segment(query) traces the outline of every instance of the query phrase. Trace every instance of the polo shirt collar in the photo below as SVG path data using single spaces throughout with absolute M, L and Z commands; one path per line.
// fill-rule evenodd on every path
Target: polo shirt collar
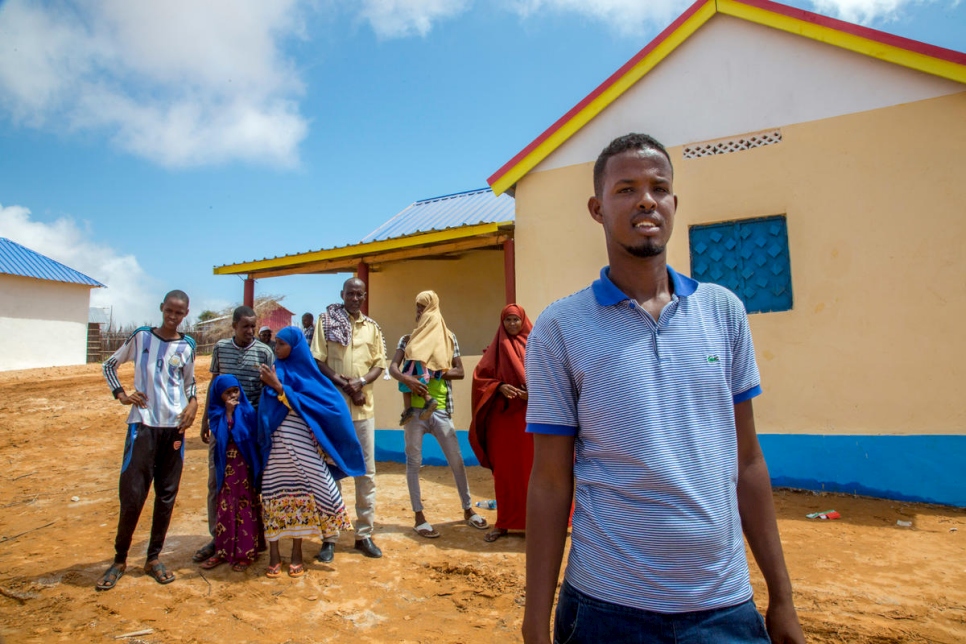
M 605 266 L 601 270 L 599 279 L 593 282 L 592 289 L 598 303 L 602 306 L 611 306 L 631 299 L 618 288 L 609 278 L 609 266 Z M 678 273 L 668 264 L 667 270 L 673 286 L 675 297 L 689 297 L 697 288 L 699 282 Z

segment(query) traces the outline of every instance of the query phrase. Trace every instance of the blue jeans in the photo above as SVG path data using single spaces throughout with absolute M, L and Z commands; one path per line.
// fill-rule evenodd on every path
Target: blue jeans
M 560 590 L 554 625 L 554 644 L 593 644 L 604 642 L 611 644 L 743 644 L 747 643 L 770 644 L 764 622 L 751 599 L 739 605 L 713 610 L 668 614 L 648 611 L 619 605 L 595 599 L 575 589 L 565 579 Z

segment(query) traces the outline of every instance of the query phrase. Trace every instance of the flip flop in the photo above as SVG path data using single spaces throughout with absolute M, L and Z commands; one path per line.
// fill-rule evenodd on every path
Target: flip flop
M 106 591 L 114 588 L 118 580 L 125 574 L 126 568 L 126 564 L 120 563 L 113 563 L 97 583 L 96 588 L 99 591 Z
M 210 542 L 196 551 L 192 557 L 192 561 L 196 563 L 204 562 L 214 556 L 217 551 L 213 542 Z
M 281 563 L 273 565 L 269 565 L 266 572 L 266 576 L 269 578 L 277 578 L 281 576 Z
M 427 420 L 431 418 L 436 410 L 438 406 L 438 402 L 434 399 L 430 399 L 425 406 L 419 413 L 419 418 L 422 420 Z
M 231 565 L 231 569 L 236 572 L 243 572 L 247 570 L 250 566 L 252 562 L 237 562 Z
M 163 563 L 159 561 L 153 564 L 146 564 L 144 568 L 144 572 L 158 583 L 164 585 L 171 583 L 176 579 L 175 575 L 167 570 Z
M 503 537 L 507 536 L 508 532 L 506 529 L 501 529 L 497 528 L 487 533 L 484 537 L 484 541 L 490 543 L 494 542 Z
M 227 562 L 225 558 L 221 556 L 216 554 L 211 557 L 199 565 L 201 568 L 207 570 L 213 569 Z
M 486 529 L 488 526 L 487 520 L 478 514 L 473 513 L 469 518 L 465 520 L 466 524 L 472 527 L 479 529 Z
M 422 537 L 431 539 L 440 537 L 440 535 L 433 527 L 429 522 L 425 522 L 413 528 L 413 529 L 418 535 Z
M 305 569 L 303 564 L 290 564 L 288 571 L 288 576 L 294 578 L 299 578 L 305 574 Z

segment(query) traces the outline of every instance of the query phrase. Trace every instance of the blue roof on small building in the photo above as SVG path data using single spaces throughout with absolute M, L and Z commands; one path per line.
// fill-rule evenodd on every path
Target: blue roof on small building
M 52 281 L 84 285 L 92 287 L 104 287 L 104 285 L 84 274 L 39 253 L 14 242 L 6 238 L 0 237 L 0 274 L 6 274 Z
M 501 223 L 515 220 L 515 200 L 507 194 L 497 196 L 488 188 L 484 188 L 417 201 L 383 224 L 360 241 L 360 244 L 407 236 L 422 233 L 484 223 Z

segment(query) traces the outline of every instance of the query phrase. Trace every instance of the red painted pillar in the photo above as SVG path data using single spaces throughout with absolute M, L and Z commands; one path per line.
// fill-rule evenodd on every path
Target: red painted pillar
M 369 315 L 369 299 L 368 295 L 369 291 L 369 268 L 367 263 L 360 261 L 357 266 L 357 278 L 364 281 L 367 295 L 366 299 L 362 302 L 361 312 L 365 315 Z
M 505 286 L 505 292 L 506 304 L 511 304 L 516 302 L 515 278 L 515 253 L 514 240 L 511 238 L 503 242 L 504 260 Z
M 252 277 L 245 278 L 244 286 L 243 305 L 250 307 L 254 307 L 254 289 L 255 281 Z

